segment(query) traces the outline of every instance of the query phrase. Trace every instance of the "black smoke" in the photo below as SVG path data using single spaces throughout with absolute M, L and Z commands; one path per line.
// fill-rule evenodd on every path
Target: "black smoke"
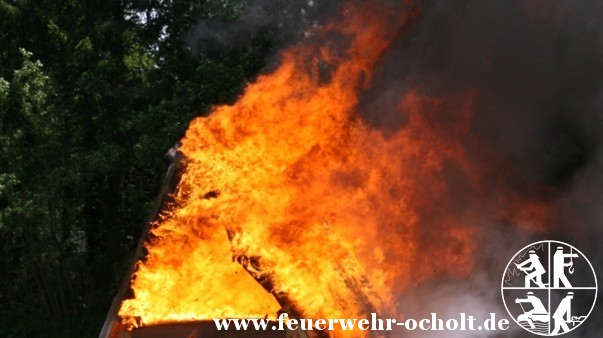
M 603 18 L 603 11 L 599 2 L 553 3 L 542 1 L 429 1 L 422 4 L 423 12 L 410 33 L 400 38 L 383 59 L 371 89 L 366 93 L 362 111 L 366 120 L 375 126 L 387 130 L 402 127 L 404 119 L 394 108 L 376 109 L 380 104 L 389 105 L 407 88 L 419 88 L 429 95 L 440 96 L 462 89 L 476 90 L 477 103 L 472 131 L 490 142 L 493 148 L 514 162 L 522 174 L 517 189 L 547 186 L 567 190 L 577 175 L 596 159 L 601 139 L 601 119 L 603 75 L 603 32 L 598 24 Z
M 469 188 L 453 183 L 466 181 L 456 170 L 449 169 L 451 195 L 446 203 L 483 212 L 480 226 L 487 230 L 480 235 L 473 276 L 467 280 L 430 281 L 419 285 L 415 291 L 400 297 L 400 310 L 408 314 L 440 310 L 449 312 L 488 309 L 506 315 L 500 299 L 500 278 L 507 262 L 517 250 L 533 241 L 549 239 L 564 241 L 576 246 L 589 257 L 600 279 L 603 274 L 603 253 L 599 243 L 603 235 L 603 156 L 601 149 L 603 129 L 603 3 L 596 1 L 568 2 L 534 1 L 420 1 L 421 13 L 409 30 L 397 40 L 383 57 L 373 75 L 372 86 L 361 94 L 360 113 L 367 123 L 389 135 L 406 126 L 407 118 L 398 107 L 400 98 L 409 90 L 418 91 L 428 96 L 448 98 L 471 91 L 475 98 L 470 128 L 463 141 L 472 161 L 484 168 L 483 190 L 467 203 L 458 205 L 458 200 L 466 200 Z M 555 213 L 544 231 L 529 230 L 518 224 L 512 212 L 502 212 L 501 195 L 509 195 L 550 206 Z M 594 308 L 588 322 L 566 336 L 571 337 L 595 337 L 603 328 L 601 304 Z M 456 107 L 445 103 L 436 113 L 429 116 L 435 125 L 444 126 L 455 120 Z M 436 225 L 424 229 L 426 238 L 439 230 Z M 524 332 L 516 331 L 501 335 L 521 336 Z

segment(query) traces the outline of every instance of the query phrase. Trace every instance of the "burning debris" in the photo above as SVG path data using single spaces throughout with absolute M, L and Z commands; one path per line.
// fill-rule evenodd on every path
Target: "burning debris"
M 118 314 L 128 326 L 231 317 L 273 317 L 285 307 L 295 316 L 313 318 L 358 318 L 374 312 L 402 317 L 415 300 L 408 293 L 422 295 L 424 286 L 439 280 L 462 281 L 475 286 L 475 275 L 495 282 L 503 271 L 487 271 L 498 259 L 487 250 L 509 251 L 504 244 L 537 235 L 554 235 L 560 220 L 573 220 L 562 198 L 589 165 L 602 165 L 598 150 L 601 122 L 601 34 L 592 24 L 602 9 L 536 1 L 521 2 L 433 1 L 416 4 L 406 1 L 350 2 L 342 4 L 339 16 L 315 27 L 310 37 L 284 51 L 278 68 L 271 74 L 260 76 L 234 105 L 216 107 L 209 117 L 193 120 L 179 150 L 187 160 L 171 206 L 153 226 L 145 260 L 139 264 L 131 285 L 135 297 L 124 300 Z M 598 228 L 580 225 L 584 242 Z M 490 294 L 482 302 L 492 303 Z

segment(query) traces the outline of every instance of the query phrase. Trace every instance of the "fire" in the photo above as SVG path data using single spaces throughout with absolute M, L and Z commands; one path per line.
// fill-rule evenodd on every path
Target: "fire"
M 325 25 L 310 40 L 323 42 L 317 46 L 297 45 L 283 53 L 280 67 L 274 73 L 259 77 L 234 105 L 216 107 L 210 116 L 193 121 L 181 144 L 187 164 L 176 195 L 177 203 L 152 230 L 156 238 L 147 245 L 148 257 L 139 267 L 132 284 L 135 298 L 124 301 L 118 314 L 127 322 L 139 321 L 144 325 L 163 322 L 226 317 L 273 317 L 281 305 L 242 268 L 241 263 L 258 276 L 271 278 L 274 295 L 283 295 L 307 318 L 361 318 L 371 311 L 395 315 L 396 294 L 409 289 L 422 280 L 442 274 L 462 277 L 471 270 L 475 228 L 468 217 L 444 216 L 447 206 L 438 205 L 450 191 L 442 172 L 449 166 L 469 174 L 474 170 L 459 139 L 466 132 L 471 119 L 474 92 L 460 92 L 448 97 L 431 97 L 416 90 L 407 90 L 400 95 L 397 113 L 405 119 L 405 125 L 395 132 L 387 134 L 365 123 L 358 112 L 359 95 L 370 83 L 373 69 L 393 38 L 398 38 L 417 12 L 409 4 L 403 9 L 404 15 L 394 10 L 388 16 L 376 15 L 373 7 L 349 5 L 339 25 Z M 433 114 L 444 106 L 451 108 L 446 129 L 433 121 Z M 327 35 L 339 33 L 348 46 L 325 41 Z M 429 222 L 437 222 L 438 234 L 433 234 L 425 229 Z

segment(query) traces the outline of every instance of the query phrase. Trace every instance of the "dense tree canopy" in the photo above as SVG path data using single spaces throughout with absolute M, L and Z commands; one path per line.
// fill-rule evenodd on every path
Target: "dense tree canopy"
M 188 43 L 199 20 L 226 23 L 238 21 L 245 2 L 221 0 L 189 1 L 140 0 L 128 1 L 47 1 L 0 0 L 0 155 L 0 337 L 42 337 L 97 336 L 119 282 L 125 272 L 167 165 L 164 153 L 182 136 L 191 118 L 208 112 L 210 105 L 234 100 L 245 84 L 261 70 L 266 56 L 278 37 L 270 27 L 255 30 L 244 41 L 205 48 Z

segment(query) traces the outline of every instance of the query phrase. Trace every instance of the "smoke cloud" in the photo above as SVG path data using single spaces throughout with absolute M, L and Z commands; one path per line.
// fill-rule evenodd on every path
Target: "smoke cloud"
M 262 0 L 242 1 L 231 1 L 231 5 L 235 10 L 227 18 L 224 14 L 209 18 L 199 19 L 195 25 L 189 31 L 186 38 L 186 45 L 194 56 L 202 51 L 209 51 L 222 50 L 226 48 L 235 48 L 244 46 L 259 34 L 266 33 L 272 34 L 277 42 L 283 44 L 303 38 L 311 35 L 313 28 L 321 24 L 324 19 L 333 15 L 339 6 L 338 1 L 296 0 L 290 1 Z
M 603 31 L 599 25 L 603 20 L 603 5 L 599 2 L 502 1 L 442 1 L 420 1 L 421 14 L 409 31 L 398 39 L 383 58 L 374 76 L 371 87 L 362 94 L 360 110 L 364 120 L 387 135 L 405 127 L 406 115 L 399 107 L 399 98 L 412 89 L 429 96 L 441 98 L 443 103 L 431 116 L 434 125 L 452 128 L 457 117 L 456 96 L 469 93 L 474 99 L 472 123 L 463 141 L 473 162 L 479 165 L 483 173 L 478 191 L 470 189 L 463 175 L 453 168 L 446 169 L 451 194 L 440 205 L 445 210 L 456 210 L 460 215 L 469 211 L 484 229 L 476 249 L 476 266 L 471 277 L 461 282 L 444 278 L 418 285 L 411 293 L 400 295 L 400 311 L 411 316 L 437 311 L 448 312 L 497 312 L 508 318 L 500 297 L 500 279 L 507 262 L 517 250 L 533 241 L 547 239 L 565 241 L 577 247 L 590 258 L 598 276 L 603 276 L 603 255 L 598 241 L 603 237 L 603 183 L 600 174 L 603 170 L 603 155 L 600 148 L 603 123 Z M 595 307 L 587 322 L 567 337 L 595 337 L 603 328 L 600 305 Z M 437 215 L 434 221 L 425 220 L 425 241 L 440 229 Z M 512 336 L 531 336 L 520 330 Z M 547 217 L 540 217 L 539 210 L 546 210 Z M 517 205 L 533 205 L 532 209 Z

